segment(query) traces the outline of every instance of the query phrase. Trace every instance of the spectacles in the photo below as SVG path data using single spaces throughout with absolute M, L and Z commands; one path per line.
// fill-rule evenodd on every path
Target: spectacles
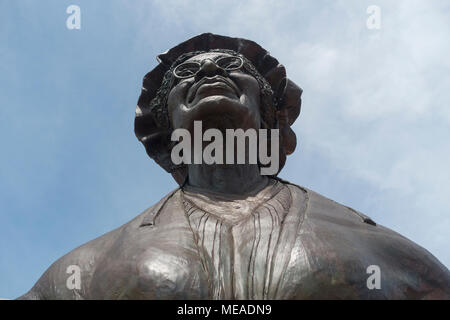
M 184 79 L 192 77 L 196 75 L 200 71 L 202 64 L 197 61 L 188 61 L 190 62 L 185 62 L 179 65 L 173 70 L 173 74 L 176 78 L 180 79 Z M 231 71 L 240 69 L 243 65 L 244 62 L 242 58 L 237 56 L 224 56 L 226 57 L 221 57 L 214 62 L 217 67 L 226 71 Z

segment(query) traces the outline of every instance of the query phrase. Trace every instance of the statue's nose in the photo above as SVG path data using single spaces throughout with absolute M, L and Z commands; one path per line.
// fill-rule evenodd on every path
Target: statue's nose
M 215 62 L 214 61 L 210 59 L 207 59 L 203 61 L 200 68 L 200 72 L 205 76 L 209 76 L 217 74 L 217 73 L 219 69 Z
M 209 59 L 205 59 L 201 64 L 200 68 L 195 77 L 195 81 L 198 81 L 204 77 L 212 77 L 218 75 L 225 77 L 229 74 L 223 69 L 217 66 L 217 65 L 213 60 Z

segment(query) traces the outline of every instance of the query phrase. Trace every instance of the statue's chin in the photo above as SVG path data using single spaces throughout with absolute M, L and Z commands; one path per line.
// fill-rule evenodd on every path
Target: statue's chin
M 242 128 L 243 123 L 251 116 L 250 110 L 247 106 L 242 104 L 240 100 L 236 97 L 232 98 L 224 95 L 211 95 L 199 100 L 197 103 L 190 106 L 186 106 L 185 111 L 183 116 L 186 126 L 182 126 L 186 128 L 191 127 L 194 121 L 203 121 L 203 128 L 213 128 L 222 129 L 224 125 L 228 128 Z
M 223 82 L 217 82 L 213 83 L 208 83 L 202 84 L 190 97 L 188 93 L 188 105 L 196 105 L 200 101 L 206 98 L 213 97 L 220 99 L 221 96 L 230 98 L 231 99 L 239 99 L 239 95 L 237 91 L 228 85 Z

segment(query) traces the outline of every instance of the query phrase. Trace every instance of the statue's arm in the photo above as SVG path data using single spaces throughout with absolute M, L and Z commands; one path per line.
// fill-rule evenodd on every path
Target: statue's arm
M 97 264 L 100 256 L 93 251 L 95 247 L 92 244 L 88 243 L 70 252 L 53 263 L 43 274 L 31 289 L 31 290 L 17 299 L 22 300 L 58 300 L 87 299 L 89 292 L 90 280 L 92 278 L 95 268 L 95 264 Z
M 49 273 L 51 273 L 51 266 L 49 269 L 48 268 L 36 283 L 28 292 L 21 296 L 16 299 L 18 300 L 45 300 L 52 299 L 51 284 L 50 286 L 49 277 Z
M 97 266 L 114 243 L 120 233 L 121 227 L 89 242 L 73 250 L 53 263 L 44 273 L 29 291 L 16 299 L 23 300 L 36 300 L 79 299 L 89 299 L 90 295 L 90 286 Z
M 335 297 L 342 297 L 343 293 L 338 280 L 335 285 L 329 280 L 343 274 L 344 288 L 353 289 L 347 284 L 351 283 L 360 289 L 350 291 L 346 297 L 357 299 L 450 299 L 450 272 L 438 259 L 425 249 L 398 233 L 374 222 L 368 217 L 355 210 L 339 204 L 316 193 L 308 190 L 309 198 L 307 215 L 302 227 L 303 246 L 309 249 L 308 255 L 312 257 L 308 262 L 310 266 L 316 272 L 310 282 L 315 288 L 320 277 L 316 273 L 322 273 L 326 283 L 320 285 L 332 292 L 338 288 Z M 369 274 L 365 272 L 370 265 L 378 266 L 381 277 L 381 288 L 369 290 L 366 284 Z M 321 290 L 319 299 L 325 290 Z
M 450 300 L 450 271 L 436 258 L 429 252 L 426 249 L 418 247 L 422 255 L 422 266 L 418 263 L 416 268 L 421 280 L 421 284 L 423 291 L 420 299 L 439 299 Z
M 392 289 L 398 296 L 393 296 L 402 299 L 450 299 L 450 271 L 435 257 L 427 250 L 403 236 L 383 226 L 378 226 L 382 231 L 377 243 L 380 256 L 384 258 L 387 266 L 385 272 L 391 276 L 385 280 L 391 279 L 393 284 Z
M 168 195 L 156 204 L 143 212 L 132 220 L 122 226 L 99 237 L 75 249 L 64 256 L 51 265 L 44 273 L 31 290 L 16 299 L 28 300 L 67 299 L 83 299 L 98 298 L 102 293 L 92 293 L 91 285 L 95 280 L 94 278 L 97 267 L 114 245 L 122 233 L 128 229 L 132 232 L 143 223 L 143 218 L 147 217 L 153 218 L 152 212 L 157 212 L 166 201 L 178 189 Z M 69 276 L 74 275 L 67 271 L 73 272 L 73 268 L 68 270 L 69 266 L 79 266 L 81 273 L 81 289 L 69 289 L 67 283 Z

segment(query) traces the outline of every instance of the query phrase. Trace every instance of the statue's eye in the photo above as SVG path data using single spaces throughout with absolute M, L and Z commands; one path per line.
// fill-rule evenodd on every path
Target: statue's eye
M 243 60 L 239 57 L 233 57 L 223 57 L 217 60 L 216 62 L 217 66 L 228 71 L 233 70 L 239 69 L 243 64 Z
M 179 65 L 174 69 L 174 73 L 176 77 L 181 78 L 188 78 L 194 76 L 198 71 L 200 67 L 199 63 L 192 62 L 188 62 Z

